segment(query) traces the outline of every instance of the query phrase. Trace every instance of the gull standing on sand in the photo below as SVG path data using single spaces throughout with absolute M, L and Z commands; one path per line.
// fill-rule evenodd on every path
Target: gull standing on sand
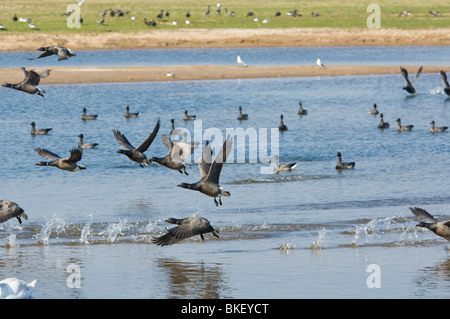
M 237 56 L 237 62 L 239 65 L 247 67 L 249 65 L 247 64 L 242 60 L 240 56 Z
M 325 67 L 326 66 L 322 63 L 320 58 L 317 58 L 316 63 L 316 65 L 321 67 Z

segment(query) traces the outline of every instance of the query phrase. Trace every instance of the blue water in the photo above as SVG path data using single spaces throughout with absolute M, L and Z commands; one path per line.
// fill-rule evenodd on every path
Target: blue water
M 313 65 L 319 56 L 324 64 L 335 65 L 421 65 L 449 67 L 450 46 L 435 46 L 431 47 L 415 46 L 410 47 L 310 47 L 258 48 L 201 49 L 147 49 L 125 50 L 111 50 L 103 51 L 97 50 L 77 51 L 77 56 L 68 60 L 58 62 L 56 58 L 46 58 L 30 61 L 26 58 L 35 58 L 40 55 L 40 51 L 20 52 L 0 52 L 0 68 L 46 66 L 156 66 L 163 65 L 167 66 L 174 65 L 236 65 L 236 55 L 241 56 L 245 62 L 251 65 Z
M 439 219 L 449 220 L 450 158 L 449 132 L 431 135 L 429 122 L 435 119 L 437 126 L 450 126 L 450 98 L 442 93 L 443 86 L 438 74 L 423 74 L 416 84 L 417 94 L 411 97 L 402 89 L 403 81 L 399 75 L 382 75 L 230 80 L 59 85 L 41 85 L 47 92 L 45 98 L 3 88 L 0 104 L 1 171 L 0 198 L 16 201 L 30 217 L 20 225 L 14 219 L 0 225 L 0 277 L 18 277 L 27 281 L 38 280 L 33 298 L 448 298 L 450 294 L 449 250 L 447 242 L 430 231 L 416 227 L 418 220 L 407 208 L 421 206 Z M 155 164 L 143 169 L 115 150 L 120 148 L 111 131 L 117 128 L 136 146 L 144 140 L 159 118 L 162 124 L 157 137 L 147 152 L 147 156 L 163 156 L 168 152 L 160 138 L 169 132 L 172 117 L 177 127 L 187 128 L 193 140 L 204 143 L 207 138 L 221 144 L 226 133 L 241 128 L 249 132 L 277 128 L 281 112 L 289 129 L 278 136 L 280 163 L 299 162 L 294 172 L 260 174 L 269 164 L 262 161 L 271 155 L 271 148 L 255 153 L 246 148 L 245 162 L 237 162 L 239 149 L 234 149 L 234 161 L 223 166 L 219 182 L 232 196 L 222 198 L 223 206 L 216 207 L 211 197 L 175 186 L 182 182 L 195 182 L 200 178 L 196 163 L 190 163 L 189 177 Z M 207 218 L 220 232 L 220 239 L 206 233 L 204 243 L 195 237 L 166 248 L 151 244 L 151 238 L 164 234 L 172 226 L 163 221 L 169 217 L 182 218 L 193 214 Z M 41 158 L 33 149 L 42 146 L 64 157 L 77 143 L 81 132 L 86 142 L 100 143 L 98 149 L 84 150 L 81 162 L 87 169 L 73 173 L 35 165 Z M 368 266 L 374 264 L 381 268 L 381 288 L 368 288 Z M 356 161 L 355 170 L 339 172 L 334 169 L 338 150 L 346 161 Z M 368 114 L 374 102 L 392 127 L 383 131 L 377 128 L 379 117 Z M 80 267 L 80 288 L 68 287 L 69 265 Z M 32 120 L 38 128 L 53 127 L 50 135 L 31 137 L 29 124 Z M 399 116 L 404 124 L 414 124 L 412 132 L 396 132 L 395 123 Z M 83 106 L 91 114 L 98 114 L 98 120 L 83 122 L 80 118 Z M 142 112 L 139 118 L 126 120 L 124 116 L 126 104 L 134 112 Z M 183 122 L 184 109 L 197 116 L 198 122 Z M 239 104 L 250 120 L 241 122 L 236 119 Z M 297 116 L 299 100 L 308 111 L 306 116 Z M 81 54 L 69 63 L 85 59 Z M 404 49 L 398 48 L 395 56 L 401 56 Z M 201 149 L 191 159 L 198 160 Z M 247 146 L 257 142 L 249 139 Z

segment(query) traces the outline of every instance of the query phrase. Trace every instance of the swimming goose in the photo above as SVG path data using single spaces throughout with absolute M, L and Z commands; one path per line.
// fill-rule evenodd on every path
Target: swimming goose
M 242 108 L 243 107 L 239 106 L 239 114 L 237 118 L 239 120 L 248 120 L 248 114 L 242 114 Z
M 181 130 L 177 129 L 175 129 L 174 119 L 169 120 L 171 121 L 171 128 L 170 135 L 172 135 L 170 136 L 177 135 L 181 134 Z
M 278 127 L 279 132 L 280 131 L 284 131 L 288 130 L 287 126 L 284 123 L 283 118 L 284 118 L 283 114 L 281 114 L 280 119 L 280 123 Z
M 126 106 L 126 110 L 125 117 L 128 118 L 133 118 L 138 117 L 140 113 L 138 112 L 130 113 L 129 110 L 129 106 Z
M 446 126 L 439 127 L 435 127 L 435 121 L 433 120 L 429 123 L 431 124 L 431 128 L 430 129 L 431 133 L 443 132 L 449 128 Z
M 33 70 L 28 71 L 22 66 L 22 70 L 24 74 L 24 80 L 17 84 L 4 83 L 2 86 L 22 91 L 31 94 L 36 94 L 43 97 L 46 92 L 38 87 L 41 78 L 45 78 L 49 75 L 51 70 L 46 69 L 38 73 L 37 71 Z
M 97 144 L 99 143 L 83 143 L 83 138 L 84 138 L 83 134 L 79 134 L 78 136 L 80 140 L 79 139 L 78 148 L 82 150 L 83 149 L 92 149 L 99 145 Z
M 219 178 L 222 167 L 232 149 L 233 140 L 229 134 L 221 149 L 212 163 L 211 162 L 211 148 L 210 143 L 206 145 L 202 155 L 202 158 L 198 164 L 201 175 L 201 179 L 196 183 L 190 184 L 186 183 L 182 183 L 176 186 L 184 188 L 198 191 L 206 195 L 214 198 L 214 202 L 217 206 L 222 205 L 221 196 L 229 197 L 231 194 L 219 185 Z M 219 201 L 215 200 L 218 196 Z
M 117 130 L 113 130 L 114 135 L 116 139 L 120 146 L 126 149 L 124 150 L 121 149 L 116 152 L 118 153 L 126 155 L 129 159 L 137 163 L 142 167 L 151 165 L 144 153 L 149 147 L 155 138 L 159 130 L 160 126 L 160 121 L 158 120 L 153 130 L 147 138 L 136 148 L 128 141 L 126 137 Z
M 16 217 L 18 221 L 21 225 L 22 221 L 21 218 L 28 219 L 28 216 L 25 214 L 23 209 L 17 204 L 8 200 L 0 200 L 0 223 L 2 223 L 12 218 Z
M 383 115 L 383 113 L 381 113 L 380 116 L 380 121 L 378 127 L 378 128 L 383 129 L 385 128 L 389 128 L 389 124 L 388 122 L 384 122 Z
M 411 131 L 414 126 L 415 125 L 401 125 L 401 119 L 399 118 L 397 118 L 396 122 L 398 123 L 397 127 L 397 131 Z
M 341 159 L 342 157 L 340 152 L 338 152 L 337 155 L 337 160 L 336 169 L 340 170 L 343 169 L 353 169 L 355 165 L 355 162 L 351 162 L 343 163 Z
M 81 160 L 82 156 L 82 151 L 77 148 L 70 150 L 70 158 L 62 158 L 58 155 L 51 152 L 45 149 L 40 148 L 36 148 L 35 151 L 41 156 L 51 161 L 49 162 L 39 162 L 35 165 L 42 166 L 53 166 L 63 170 L 67 170 L 73 172 L 75 172 L 81 169 L 86 169 L 86 167 L 82 165 L 76 163 Z
M 40 51 L 44 51 L 44 53 L 43 53 L 36 58 L 26 58 L 29 60 L 33 60 L 53 55 L 57 55 L 58 57 L 58 61 L 65 60 L 67 60 L 69 57 L 76 56 L 76 55 L 72 50 L 62 46 L 58 45 L 55 45 L 47 47 L 42 47 L 36 50 Z
M 420 76 L 422 72 L 422 68 L 424 68 L 421 66 L 418 71 L 416 77 L 412 83 L 410 81 L 408 77 L 408 73 L 407 70 L 402 67 L 400 67 L 402 75 L 405 81 L 407 86 L 402 88 L 403 89 L 407 91 L 408 93 L 413 94 L 417 92 L 413 86 Z
M 34 290 L 37 280 L 33 280 L 32 282 L 28 283 L 24 281 L 17 278 L 7 278 L 0 281 L 0 299 L 25 299 L 30 298 Z
M 165 157 L 161 158 L 155 157 L 150 158 L 150 162 L 154 161 L 161 165 L 165 166 L 170 169 L 177 170 L 182 174 L 189 175 L 186 171 L 187 165 L 184 163 L 189 156 L 190 156 L 195 148 L 199 144 L 191 143 L 189 144 L 185 142 L 172 142 L 169 136 L 163 134 L 163 144 L 169 149 L 168 153 Z
M 183 118 L 185 121 L 190 120 L 195 120 L 196 118 L 196 116 L 194 115 L 188 115 L 188 111 L 186 109 L 184 112 L 184 118 Z
M 247 64 L 242 60 L 240 56 L 237 56 L 237 63 L 241 66 L 247 67 L 249 65 Z
M 417 207 L 410 207 L 411 212 L 418 217 L 423 221 L 416 225 L 418 227 L 423 227 L 427 228 L 432 231 L 437 235 L 442 237 L 450 241 L 450 221 L 444 222 L 440 222 L 425 210 Z
M 200 234 L 201 239 L 204 240 L 203 234 L 211 232 L 215 237 L 219 238 L 218 231 L 213 228 L 208 220 L 204 218 L 192 216 L 193 217 L 189 217 L 181 219 L 170 218 L 166 220 L 166 222 L 178 225 L 168 231 L 168 233 L 160 237 L 152 239 L 152 242 L 160 246 L 172 245 L 184 239 L 192 237 Z
M 81 119 L 84 120 L 94 120 L 96 119 L 98 115 L 90 115 L 86 114 L 86 108 L 83 108 L 82 113 Z
M 283 171 L 287 172 L 291 171 L 297 167 L 298 163 L 291 163 L 287 164 L 279 165 L 279 155 L 275 154 L 277 155 L 274 155 L 275 161 L 274 165 L 274 169 L 275 173 L 277 173 Z
M 298 114 L 300 115 L 304 115 L 308 114 L 308 111 L 304 109 L 303 108 L 301 100 L 299 103 L 299 107 Z
M 36 130 L 35 127 L 35 122 L 32 122 L 30 123 L 31 127 L 31 135 L 35 136 L 36 135 L 47 135 L 47 133 L 53 128 L 48 128 L 40 129 Z
M 443 82 L 445 87 L 444 90 L 445 93 L 450 96 L 450 87 L 448 82 L 446 73 L 442 70 L 440 72 L 441 78 Z
M 369 114 L 375 115 L 379 114 L 379 111 L 377 109 L 377 104 L 374 104 L 373 107 L 373 109 L 369 111 Z

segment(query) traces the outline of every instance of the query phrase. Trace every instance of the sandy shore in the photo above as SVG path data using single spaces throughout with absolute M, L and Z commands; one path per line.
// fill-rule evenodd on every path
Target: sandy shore
M 207 48 L 236 47 L 313 46 L 392 46 L 399 45 L 403 46 L 426 45 L 450 45 L 450 28 L 432 29 L 414 29 L 410 30 L 381 28 L 373 29 L 294 28 L 284 29 L 190 29 L 168 30 L 153 30 L 137 32 L 114 32 L 92 33 L 77 32 L 55 33 L 31 32 L 22 33 L 10 32 L 0 32 L 0 51 L 22 51 L 35 50 L 39 47 L 60 44 L 75 50 L 100 49 L 133 49 L 156 48 L 195 48 L 202 47 Z
M 353 75 L 384 74 L 400 74 L 399 66 L 329 66 L 325 67 L 311 66 L 252 66 L 246 67 L 234 66 L 196 65 L 192 66 L 128 67 L 53 67 L 49 77 L 41 80 L 41 84 L 64 84 L 87 83 L 127 82 L 158 81 L 202 80 L 260 78 L 287 77 L 322 76 Z M 0 69 L 0 82 L 18 83 L 24 78 L 20 69 L 13 69 Z M 434 73 L 438 74 L 441 68 L 435 67 L 424 67 L 423 73 Z M 417 66 L 405 67 L 410 68 L 413 75 L 417 70 Z M 166 76 L 170 72 L 176 76 L 170 77 Z

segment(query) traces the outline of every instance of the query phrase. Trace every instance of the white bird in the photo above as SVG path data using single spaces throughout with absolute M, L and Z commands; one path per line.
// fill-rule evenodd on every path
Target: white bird
M 17 278 L 6 278 L 0 282 L 0 299 L 23 299 L 30 298 L 34 290 L 37 280 L 34 280 L 28 284 L 24 281 Z
M 186 19 L 185 24 L 190 25 L 191 23 L 188 19 L 187 21 Z
M 240 56 L 237 56 L 237 62 L 239 65 L 247 67 L 248 65 L 242 60 Z
M 261 22 L 264 23 L 269 23 L 272 21 L 268 19 L 265 19 Z
M 79 6 L 81 6 L 84 2 L 86 0 L 82 0 L 79 2 L 75 0 L 72 0 Z
M 320 58 L 317 58 L 316 63 L 316 65 L 323 67 L 324 67 L 326 66 L 322 63 Z
M 170 72 L 168 72 L 167 75 L 167 77 L 175 77 L 175 74 L 174 74 Z

